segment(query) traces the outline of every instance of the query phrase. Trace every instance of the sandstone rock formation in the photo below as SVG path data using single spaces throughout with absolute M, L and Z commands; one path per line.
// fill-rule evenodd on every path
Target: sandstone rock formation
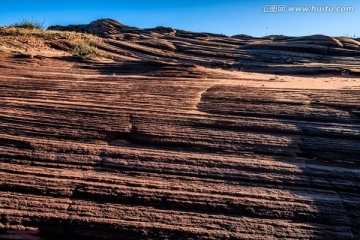
M 106 19 L 95 21 L 87 25 L 71 25 L 67 27 L 50 27 L 50 29 L 85 32 L 92 33 L 107 38 L 99 48 L 119 54 L 123 53 L 141 59 L 145 59 L 153 61 L 167 61 L 182 63 L 192 63 L 203 66 L 210 67 L 232 68 L 244 71 L 283 74 L 341 74 L 345 72 L 351 74 L 358 75 L 360 71 L 359 65 L 360 55 L 359 40 L 343 37 L 330 37 L 322 35 L 317 35 L 301 37 L 273 36 L 259 38 L 243 35 L 237 35 L 230 37 L 221 34 L 197 33 L 163 27 L 144 29 L 133 28 L 125 26 L 113 20 Z M 115 45 L 116 50 L 112 49 Z
M 122 24 L 114 20 L 110 19 L 101 19 L 94 21 L 89 24 L 76 25 L 62 26 L 57 25 L 55 26 L 51 26 L 47 29 L 49 30 L 68 31 L 72 31 L 86 33 L 102 36 L 107 36 L 111 34 L 115 34 L 121 31 L 126 27 Z
M 54 240 L 58 239 L 163 240 L 167 239 L 218 240 L 257 239 L 360 239 L 360 92 L 358 43 L 356 39 L 315 36 L 297 38 L 280 36 L 257 38 L 246 36 L 228 37 L 214 34 L 194 33 L 178 30 L 172 36 L 166 31 L 130 28 L 109 20 L 100 20 L 87 25 L 56 28 L 62 30 L 90 31 L 103 37 L 90 37 L 89 41 L 107 54 L 107 59 L 78 59 L 70 56 L 71 42 L 67 34 L 61 35 L 57 31 L 52 39 L 47 38 L 35 43 L 21 39 L 17 43 L 12 36 L 0 37 L 0 239 Z M 13 50 L 25 46 L 37 49 L 33 57 L 28 57 Z M 248 73 L 243 71 L 279 72 L 283 75 Z M 315 73 L 309 77 L 286 75 L 290 73 Z M 318 73 L 335 73 L 330 76 L 319 76 Z M 345 69 L 350 76 L 340 75 Z

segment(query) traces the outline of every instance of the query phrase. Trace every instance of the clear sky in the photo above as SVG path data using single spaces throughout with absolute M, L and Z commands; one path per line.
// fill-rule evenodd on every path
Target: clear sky
M 179 29 L 202 32 L 222 33 L 227 35 L 242 34 L 257 36 L 276 34 L 290 35 L 294 36 L 316 34 L 316 33 L 337 36 L 343 35 L 360 37 L 360 0 L 95 0 L 78 1 L 74 0 L 49 0 L 45 1 L 35 0 L 0 0 L 0 25 L 6 25 L 15 23 L 25 19 L 40 21 L 44 21 L 44 26 L 55 25 L 79 24 L 88 23 L 93 20 L 101 18 L 112 18 L 126 25 L 143 28 L 161 26 L 167 26 Z M 352 12 L 330 12 L 324 8 L 324 12 L 290 12 L 289 8 L 294 6 L 301 7 L 336 7 L 341 6 L 354 8 Z M 281 6 L 285 6 L 285 11 L 280 11 Z M 269 5 L 276 5 L 275 9 Z

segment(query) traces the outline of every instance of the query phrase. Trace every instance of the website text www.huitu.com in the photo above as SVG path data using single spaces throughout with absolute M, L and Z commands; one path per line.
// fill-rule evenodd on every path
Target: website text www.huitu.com
M 287 12 L 294 13 L 307 13 L 305 12 L 312 13 L 348 13 L 355 12 L 355 7 L 353 6 L 331 6 L 327 5 L 317 6 L 314 5 L 310 6 L 297 6 L 277 5 L 262 5 L 262 12 L 265 13 L 283 13 Z

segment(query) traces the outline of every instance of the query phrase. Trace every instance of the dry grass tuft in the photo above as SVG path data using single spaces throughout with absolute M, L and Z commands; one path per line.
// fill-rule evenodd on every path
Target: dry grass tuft
M 19 23 L 15 23 L 14 25 L 11 26 L 18 28 L 29 29 L 42 29 L 44 24 L 44 22 L 41 22 L 33 20 L 29 20 L 23 19 L 25 20 L 21 20 L 23 21 Z
M 72 53 L 72 55 L 76 57 L 83 57 L 81 58 L 88 57 L 104 57 L 106 53 L 100 50 L 90 42 L 82 40 L 78 40 L 77 42 L 76 40 Z

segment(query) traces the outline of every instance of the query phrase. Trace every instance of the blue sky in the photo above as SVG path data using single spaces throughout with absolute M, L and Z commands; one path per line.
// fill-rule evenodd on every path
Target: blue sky
M 19 22 L 23 19 L 31 19 L 42 22 L 47 26 L 57 24 L 63 25 L 88 23 L 93 20 L 100 18 L 113 18 L 126 25 L 144 28 L 148 27 L 165 26 L 192 31 L 222 33 L 227 35 L 244 34 L 259 36 L 274 34 L 280 34 L 296 36 L 320 33 L 335 36 L 343 35 L 360 37 L 360 0 L 354 0 L 223 0 L 114 0 L 89 0 L 85 1 L 69 0 L 46 1 L 32 0 L 23 1 L 5 0 L 0 0 L 0 25 L 6 25 Z M 340 13 L 320 12 L 314 13 L 304 12 L 300 13 L 289 12 L 288 7 L 293 6 L 354 6 L 354 12 Z M 266 13 L 262 11 L 263 7 L 270 5 L 286 5 L 286 11 L 282 13 Z

